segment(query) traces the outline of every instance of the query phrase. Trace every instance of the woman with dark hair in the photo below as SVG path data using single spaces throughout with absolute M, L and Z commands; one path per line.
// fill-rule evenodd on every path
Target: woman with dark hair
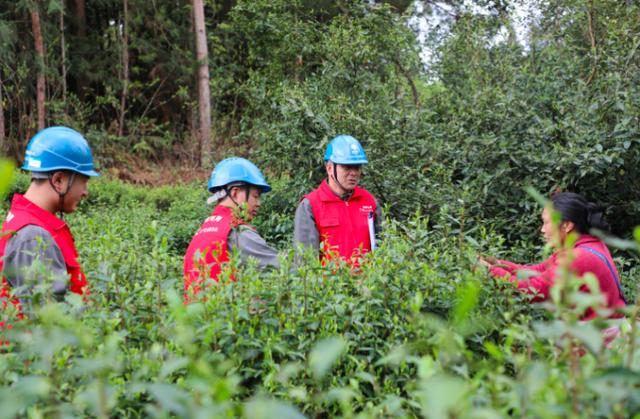
M 543 209 L 541 230 L 546 242 L 557 248 L 556 252 L 542 263 L 535 265 L 520 265 L 512 262 L 490 258 L 480 258 L 480 264 L 487 266 L 491 274 L 496 277 L 506 277 L 511 281 L 517 283 L 517 287 L 537 296 L 533 301 L 543 301 L 549 298 L 549 292 L 554 283 L 557 269 L 563 257 L 567 257 L 567 252 L 563 250 L 569 234 L 574 233 L 579 235 L 572 248 L 573 258 L 568 268 L 580 277 L 591 272 L 598 280 L 601 292 L 605 295 L 607 309 L 614 309 L 626 306 L 617 271 L 608 248 L 601 240 L 589 233 L 593 229 L 608 231 L 609 227 L 604 218 L 603 210 L 577 193 L 564 192 L 554 195 L 551 199 L 553 207 L 561 216 L 561 222 L 556 228 L 553 224 L 550 208 Z M 519 270 L 536 271 L 538 274 L 522 280 L 516 277 Z M 582 317 L 586 320 L 596 317 L 595 311 L 589 308 Z

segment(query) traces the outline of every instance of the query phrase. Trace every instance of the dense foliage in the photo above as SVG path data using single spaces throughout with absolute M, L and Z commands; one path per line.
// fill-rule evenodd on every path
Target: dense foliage
M 65 304 L 53 303 L 47 286 L 42 287 L 27 320 L 14 323 L 13 344 L 0 354 L 0 417 L 28 416 L 166 416 L 201 417 L 242 415 L 246 417 L 409 416 L 447 417 L 456 416 L 553 416 L 628 417 L 640 412 L 640 355 L 636 324 L 631 322 L 609 350 L 603 346 L 600 322 L 579 323 L 577 312 L 594 298 L 574 293 L 580 282 L 571 277 L 558 288 L 555 303 L 545 308 L 531 306 L 513 287 L 473 268 L 477 252 L 500 253 L 503 240 L 494 233 L 479 231 L 469 237 L 450 227 L 449 214 L 440 212 L 431 222 L 417 215 L 402 223 L 387 220 L 384 242 L 355 277 L 346 267 L 322 266 L 311 256 L 300 270 L 290 270 L 291 251 L 285 246 L 281 271 L 258 274 L 251 265 L 239 273 L 238 282 L 213 285 L 201 301 L 184 307 L 181 292 L 182 252 L 193 231 L 207 212 L 203 187 L 176 187 L 151 190 L 102 179 L 91 185 L 91 196 L 69 220 L 93 291 L 87 302 L 70 295 Z M 629 298 L 635 300 L 638 290 L 638 267 L 626 268 L 622 279 Z M 12 190 L 22 190 L 29 179 L 20 175 Z M 264 214 L 257 224 L 263 229 L 270 214 Z M 514 251 L 532 257 L 529 247 Z M 636 244 L 626 243 L 637 250 L 640 243 L 640 229 Z M 638 306 L 629 309 L 636 316 Z
M 532 186 L 546 194 L 556 188 L 575 190 L 606 205 L 616 233 L 627 238 L 638 221 L 639 137 L 639 8 L 635 2 L 543 1 L 476 1 L 476 8 L 461 1 L 432 2 L 320 2 L 276 0 L 206 2 L 216 158 L 237 154 L 250 157 L 273 178 L 282 180 L 278 203 L 272 209 L 284 216 L 268 230 L 287 238 L 291 229 L 290 220 L 298 197 L 321 179 L 321 154 L 329 139 L 339 133 L 351 133 L 363 142 L 371 160 L 365 183 L 396 219 L 406 219 L 418 208 L 431 216 L 446 207 L 460 228 L 470 230 L 490 223 L 511 242 L 533 240 L 537 215 L 524 195 L 524 187 Z M 82 20 L 77 2 L 39 1 L 4 2 L 0 19 L 2 104 L 7 120 L 8 141 L 4 151 L 19 160 L 25 143 L 33 132 L 35 60 L 29 38 L 15 35 L 30 32 L 28 14 L 35 7 L 40 9 L 47 55 L 49 124 L 66 123 L 84 132 L 98 152 L 103 166 L 116 166 L 120 174 L 137 165 L 131 154 L 155 161 L 172 155 L 185 162 L 199 149 L 193 138 L 196 103 L 190 8 L 185 2 L 129 1 L 130 86 L 123 138 L 116 135 L 121 90 L 122 2 L 114 1 L 89 2 Z M 419 30 L 426 34 L 432 58 L 426 68 L 419 57 L 421 47 L 406 20 L 417 13 L 419 3 L 427 13 L 447 3 L 448 11 Z M 514 8 L 525 3 L 534 12 L 521 22 L 514 21 Z M 65 96 L 62 92 L 61 69 L 68 71 Z M 61 61 L 62 40 L 67 47 L 66 63 Z M 528 30 L 519 42 L 516 34 L 519 26 Z
M 187 243 L 208 212 L 204 183 L 147 189 L 103 178 L 91 183 L 91 194 L 69 219 L 93 293 L 86 302 L 70 296 L 65 304 L 54 304 L 45 285 L 26 321 L 15 323 L 10 346 L 0 356 L 0 417 L 28 416 L 285 417 L 378 416 L 481 417 L 632 417 L 640 415 L 640 356 L 637 326 L 639 283 L 640 219 L 640 113 L 640 7 L 632 1 L 526 1 L 539 12 L 530 18 L 527 41 L 518 43 L 509 16 L 518 1 L 476 0 L 483 13 L 458 0 L 448 1 L 449 29 L 427 40 L 433 59 L 426 68 L 407 18 L 417 9 L 404 2 L 242 0 L 206 2 L 217 158 L 239 153 L 255 161 L 273 185 L 256 223 L 262 235 L 284 252 L 282 270 L 259 275 L 252 266 L 240 271 L 237 282 L 214 286 L 202 301 L 184 307 L 181 296 L 182 258 Z M 48 124 L 68 124 L 87 134 L 105 174 L 111 166 L 125 172 L 141 161 L 190 160 L 198 148 L 193 139 L 196 102 L 189 2 L 129 0 L 130 83 L 123 136 L 117 135 L 121 88 L 122 1 L 89 1 L 82 20 L 77 7 L 85 1 L 0 1 L 0 109 L 8 122 L 2 152 L 19 159 L 35 125 L 35 71 L 46 63 Z M 605 205 L 619 240 L 612 241 L 627 297 L 632 303 L 622 334 L 607 350 L 603 343 L 601 322 L 580 323 L 577 312 L 596 297 L 574 292 L 581 283 L 569 275 L 560 280 L 551 304 L 532 306 L 508 284 L 493 279 L 473 265 L 479 252 L 527 262 L 543 257 L 538 234 L 540 208 L 524 190 L 529 185 L 545 194 L 557 188 L 580 192 Z M 343 132 L 360 138 L 370 159 L 363 182 L 386 208 L 384 242 L 356 276 L 343 267 L 321 267 L 312 256 L 300 270 L 290 269 L 293 212 L 301 196 L 322 179 L 321 156 L 330 138 Z M 46 53 L 45 63 L 38 63 L 31 44 L 29 15 L 35 6 L 41 11 Z M 0 162 L 0 196 L 14 166 Z M 11 189 L 24 192 L 29 178 L 19 174 Z M 421 2 L 431 11 L 439 2 Z
M 606 204 L 617 235 L 628 235 L 638 222 L 639 202 L 634 198 L 640 176 L 638 81 L 640 58 L 636 53 L 640 30 L 636 7 L 623 2 L 596 3 L 585 11 L 583 1 L 542 4 L 541 18 L 533 23 L 527 48 L 510 39 L 494 40 L 505 18 L 501 14 L 477 15 L 462 12 L 452 27 L 450 38 L 435 46 L 438 58 L 427 74 L 420 71 L 415 42 L 396 17 L 383 8 L 334 18 L 323 32 L 298 30 L 291 12 L 267 13 L 259 1 L 250 7 L 264 17 L 259 23 L 278 39 L 287 40 L 285 52 L 302 50 L 314 58 L 312 68 L 295 78 L 282 71 L 273 74 L 273 66 L 289 61 L 280 48 L 268 49 L 261 45 L 247 44 L 264 54 L 261 61 L 270 65 L 253 73 L 247 84 L 252 96 L 240 136 L 259 140 L 254 156 L 275 174 L 290 177 L 286 190 L 293 191 L 280 210 L 292 208 L 301 191 L 319 181 L 322 150 L 333 135 L 347 131 L 362 140 L 371 159 L 365 183 L 398 219 L 406 218 L 418 207 L 430 215 L 447 206 L 462 229 L 490 223 L 511 241 L 533 239 L 538 216 L 526 199 L 524 189 L 528 185 L 546 193 L 558 188 L 580 192 L 592 200 Z M 588 29 L 594 15 L 597 44 L 591 49 Z M 290 42 L 287 34 L 297 35 Z

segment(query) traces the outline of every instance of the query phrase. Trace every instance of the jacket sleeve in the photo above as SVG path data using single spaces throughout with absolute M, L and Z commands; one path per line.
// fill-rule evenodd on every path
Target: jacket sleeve
M 516 283 L 517 287 L 524 290 L 530 294 L 542 294 L 544 300 L 548 297 L 550 288 L 552 287 L 556 268 L 553 256 L 542 263 L 534 265 L 522 265 L 500 260 L 498 263 L 504 266 L 494 266 L 489 270 L 492 275 L 496 277 L 505 277 L 510 281 Z M 540 274 L 530 276 L 525 279 L 518 279 L 518 271 L 530 271 L 539 273 Z
M 297 255 L 301 249 L 304 253 L 307 249 L 312 249 L 317 254 L 319 253 L 320 245 L 320 237 L 313 214 L 310 201 L 306 198 L 301 201 L 296 210 L 294 222 L 294 244 Z
M 539 264 L 529 265 L 519 264 L 512 262 L 504 260 L 498 260 L 497 263 L 502 270 L 509 272 L 513 272 L 519 270 L 527 270 L 531 271 L 544 272 L 547 268 L 549 260 Z
M 246 264 L 251 258 L 256 260 L 260 269 L 274 268 L 279 269 L 280 265 L 278 257 L 278 252 L 267 244 L 265 240 L 254 230 L 242 225 L 231 231 L 229 236 L 228 247 L 231 252 L 234 248 L 238 251 L 242 262 Z
M 16 295 L 23 299 L 29 295 L 29 287 L 24 286 L 42 282 L 49 278 L 53 279 L 51 285 L 54 295 L 58 300 L 63 299 L 67 286 L 68 276 L 64 257 L 49 232 L 40 227 L 33 225 L 28 225 L 18 231 L 8 242 L 5 250 L 4 263 L 4 273 L 11 287 L 16 289 Z M 38 260 L 46 270 L 47 274 L 43 274 L 40 270 L 32 266 Z

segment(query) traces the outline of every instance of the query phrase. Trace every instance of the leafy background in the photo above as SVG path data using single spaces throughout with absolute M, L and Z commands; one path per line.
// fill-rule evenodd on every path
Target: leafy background
M 213 288 L 204 301 L 185 307 L 181 300 L 182 256 L 192 235 L 209 211 L 203 177 L 184 185 L 151 188 L 121 183 L 114 175 L 144 167 L 170 166 L 172 156 L 188 160 L 193 149 L 189 126 L 195 104 L 191 83 L 189 8 L 176 3 L 132 2 L 133 95 L 126 137 L 118 138 L 113 127 L 118 101 L 117 30 L 101 17 L 117 15 L 119 3 L 105 0 L 90 11 L 94 24 L 85 43 L 71 37 L 74 52 L 93 44 L 93 54 L 71 55 L 70 77 L 85 89 L 70 92 L 66 102 L 50 94 L 51 123 L 67 123 L 85 132 L 107 177 L 92 182 L 90 195 L 69 219 L 93 292 L 86 304 L 71 295 L 66 304 L 54 304 L 45 285 L 27 320 L 16 323 L 0 358 L 0 416 L 114 416 L 379 417 L 383 416 L 474 417 L 532 416 L 634 417 L 640 410 L 637 304 L 629 306 L 629 322 L 610 350 L 604 347 L 600 322 L 580 323 L 578 312 L 595 297 L 575 292 L 582 282 L 570 277 L 561 279 L 553 301 L 544 307 L 528 305 L 527 298 L 473 266 L 480 252 L 527 262 L 544 257 L 538 232 L 540 207 L 524 190 L 529 185 L 546 195 L 557 188 L 576 191 L 604 204 L 618 239 L 615 254 L 628 300 L 637 302 L 639 223 L 638 11 L 634 2 L 536 2 L 540 11 L 525 47 L 509 36 L 496 40 L 512 2 L 478 1 L 489 13 L 479 14 L 455 0 L 449 36 L 430 40 L 435 59 L 425 70 L 415 36 L 405 22 L 412 9 L 385 4 L 267 1 L 209 2 L 209 34 L 219 158 L 238 153 L 256 161 L 275 188 L 267 195 L 256 224 L 262 235 L 284 252 L 282 270 L 259 275 L 252 266 L 240 271 L 238 281 Z M 370 159 L 363 182 L 385 206 L 385 240 L 359 276 L 339 267 L 321 267 L 312 257 L 297 271 L 290 270 L 293 213 L 300 197 L 320 181 L 323 148 L 334 135 L 347 132 L 362 140 Z M 29 129 L 16 115 L 28 113 L 33 60 L 21 37 L 0 37 L 7 44 L 0 67 L 7 87 L 4 100 L 11 105 L 8 156 L 20 156 Z M 0 27 L 22 28 L 27 9 L 21 2 L 7 2 Z M 16 172 L 10 192 L 26 190 L 29 177 Z M 56 36 L 52 20 L 46 36 Z M 49 63 L 57 62 L 53 47 Z

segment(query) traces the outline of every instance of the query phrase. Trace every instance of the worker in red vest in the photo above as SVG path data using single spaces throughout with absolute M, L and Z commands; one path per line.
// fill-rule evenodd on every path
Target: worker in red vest
M 57 126 L 41 130 L 29 141 L 22 169 L 31 173 L 31 182 L 25 194 L 15 194 L 0 235 L 0 270 L 3 276 L 0 291 L 0 310 L 5 311 L 9 302 L 18 308 L 29 301 L 32 285 L 44 281 L 28 269 L 38 260 L 51 274 L 53 295 L 58 299 L 62 299 L 67 291 L 84 295 L 87 291 L 87 281 L 77 260 L 78 256 L 70 230 L 63 220 L 63 214 L 75 211 L 79 202 L 88 194 L 88 182 L 90 178 L 99 175 L 94 169 L 92 153 L 87 142 L 81 134 L 70 128 Z M 4 322 L 0 322 L 0 329 L 4 326 Z
M 261 194 L 269 192 L 271 188 L 258 168 L 251 162 L 243 158 L 231 157 L 220 162 L 213 171 L 208 184 L 208 190 L 214 194 L 208 201 L 217 203 L 212 213 L 204 222 L 192 239 L 184 257 L 184 278 L 185 302 L 191 301 L 194 295 L 203 289 L 207 278 L 217 282 L 223 266 L 230 258 L 230 252 L 237 251 L 243 264 L 251 258 L 256 260 L 258 268 L 263 269 L 270 267 L 279 268 L 278 253 L 267 244 L 254 228 L 248 224 L 256 215 L 260 207 Z
M 306 251 L 311 248 L 324 261 L 336 258 L 340 258 L 357 267 L 363 254 L 376 248 L 376 235 L 380 228 L 381 211 L 373 195 L 363 188 L 358 186 L 362 173 L 362 168 L 368 161 L 362 146 L 354 137 L 347 135 L 340 135 L 331 140 L 325 152 L 324 159 L 327 178 L 314 190 L 302 199 L 296 211 L 294 225 L 294 242 L 297 251 Z

